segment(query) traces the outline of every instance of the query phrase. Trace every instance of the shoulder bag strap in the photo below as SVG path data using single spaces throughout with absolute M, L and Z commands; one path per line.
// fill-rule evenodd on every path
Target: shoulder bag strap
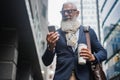
M 91 50 L 91 45 L 90 41 L 89 28 L 91 27 L 87 26 L 84 26 L 84 31 L 86 36 L 87 46 L 88 44 L 88 49 Z

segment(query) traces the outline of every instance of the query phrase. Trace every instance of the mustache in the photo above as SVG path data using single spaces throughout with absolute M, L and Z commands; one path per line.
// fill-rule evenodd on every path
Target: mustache
M 65 21 L 69 19 L 72 19 L 68 16 L 64 16 L 63 14 L 62 19 L 64 21 Z

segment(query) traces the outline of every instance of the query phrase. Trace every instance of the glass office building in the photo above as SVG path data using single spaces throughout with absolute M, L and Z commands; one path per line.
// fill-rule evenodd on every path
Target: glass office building
M 101 19 L 101 30 L 103 30 L 104 35 L 102 39 L 102 41 L 108 53 L 107 60 L 105 62 L 105 67 L 106 73 L 108 80 L 120 80 L 120 8 L 119 10 L 120 6 L 120 0 L 101 0 L 99 1 L 100 5 Z

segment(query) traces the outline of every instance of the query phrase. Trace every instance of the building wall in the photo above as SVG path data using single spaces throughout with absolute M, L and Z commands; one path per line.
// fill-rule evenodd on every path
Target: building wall
M 47 19 L 47 15 L 48 1 L 46 0 L 18 0 L 20 1 L 14 0 L 10 1 L 2 0 L 4 1 L 0 1 L 0 9 L 2 10 L 0 14 L 0 55 L 0 80 L 45 80 L 44 78 L 44 74 L 42 74 L 42 71 L 46 70 L 45 69 L 44 65 L 42 63 L 41 57 L 44 52 L 46 47 L 46 43 L 45 36 L 47 33 L 47 23 L 48 23 Z
M 104 66 L 106 71 L 106 73 L 108 80 L 118 80 L 120 79 L 119 74 L 120 76 L 120 46 L 119 48 L 120 44 L 120 35 L 119 37 L 120 33 L 120 9 L 119 10 L 120 5 L 120 1 L 118 0 L 101 0 L 100 4 L 101 3 L 102 3 L 100 7 L 102 23 L 101 25 L 101 29 L 102 29 L 104 33 L 104 38 L 103 36 L 102 40 L 104 44 L 104 48 L 105 47 L 108 53 L 108 56 Z
M 30 4 L 26 6 L 28 6 L 27 11 L 28 9 L 28 14 L 30 14 L 29 16 L 31 27 L 33 34 L 34 39 L 36 47 L 37 53 L 39 60 L 41 67 L 40 65 L 42 72 L 41 70 L 43 77 L 43 79 L 46 80 L 45 77 L 46 79 L 46 73 L 45 75 L 46 71 L 46 68 L 42 62 L 41 58 L 46 48 L 46 38 L 45 34 L 46 35 L 48 31 L 47 29 L 48 23 L 48 18 L 47 14 L 48 8 L 47 9 L 48 5 L 48 1 L 46 0 L 30 0 L 29 3 Z
M 1 26 L 0 29 L 0 80 L 6 80 L 4 79 L 8 80 L 7 79 L 11 80 L 15 80 L 16 76 L 16 66 L 17 62 L 18 54 L 16 43 L 17 40 L 16 35 L 16 30 L 14 28 L 10 28 Z
M 18 53 L 17 46 L 18 48 L 17 43 L 17 32 L 15 24 L 16 26 L 16 23 L 14 23 L 15 17 L 17 15 L 13 15 L 17 12 L 14 12 L 13 14 L 12 9 L 15 9 L 14 6 L 11 5 L 14 4 L 14 1 L 9 2 L 11 3 L 4 1 L 0 1 L 0 11 L 1 9 L 0 18 L 0 80 L 15 80 L 16 78 L 16 71 L 17 67 L 16 64 L 17 66 Z M 9 9 L 8 11 L 8 8 L 12 10 L 8 13 Z M 9 13 L 9 17 L 8 15 Z M 10 5 L 12 6 L 9 6 Z

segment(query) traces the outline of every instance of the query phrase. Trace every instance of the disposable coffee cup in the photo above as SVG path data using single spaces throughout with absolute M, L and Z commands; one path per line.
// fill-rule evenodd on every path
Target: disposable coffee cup
M 86 60 L 81 56 L 80 55 L 81 49 L 86 48 L 87 48 L 87 45 L 83 43 L 79 43 L 81 44 L 78 44 L 78 64 L 84 65 L 85 63 L 86 65 Z

